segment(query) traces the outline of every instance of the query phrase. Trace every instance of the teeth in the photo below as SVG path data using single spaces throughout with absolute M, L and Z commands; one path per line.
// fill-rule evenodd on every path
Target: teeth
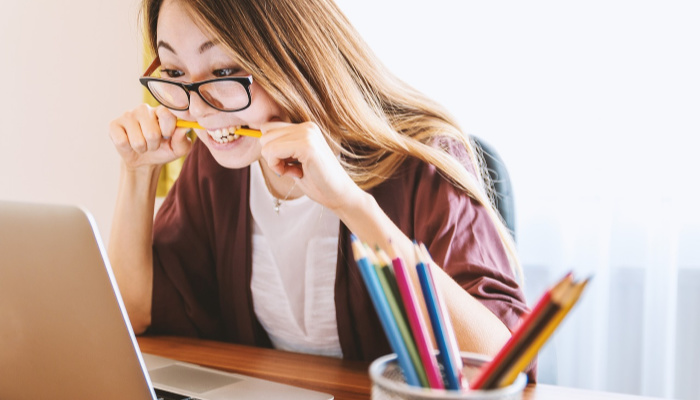
M 231 127 L 218 129 L 216 130 L 207 130 L 208 134 L 217 142 L 222 144 L 231 142 L 236 140 L 241 136 L 234 134 L 242 126 L 233 126 Z

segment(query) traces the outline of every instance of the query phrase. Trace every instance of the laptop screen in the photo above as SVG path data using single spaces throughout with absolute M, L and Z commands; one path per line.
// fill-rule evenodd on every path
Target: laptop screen
M 183 399 L 192 396 L 210 400 L 239 398 L 250 399 L 284 398 L 290 400 L 330 400 L 332 395 L 236 374 L 227 373 L 140 352 L 96 226 L 89 213 L 78 207 L 4 202 L 0 200 L 0 399 L 118 399 L 143 400 L 155 398 L 152 382 L 157 382 L 158 389 L 181 394 L 164 398 Z
M 80 208 L 69 206 L 0 202 L 0 322 L 0 398 L 23 399 L 56 398 L 153 399 L 147 375 L 110 269 L 92 218 Z

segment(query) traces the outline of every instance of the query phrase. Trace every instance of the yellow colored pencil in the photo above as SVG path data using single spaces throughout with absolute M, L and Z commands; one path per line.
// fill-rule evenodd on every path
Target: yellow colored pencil
M 562 307 L 554 317 L 536 337 L 530 345 L 517 361 L 511 366 L 502 379 L 497 385 L 497 387 L 504 387 L 513 383 L 520 372 L 524 370 L 536 356 L 540 349 L 546 342 L 575 304 L 591 278 L 588 278 L 581 282 L 573 284 L 561 300 Z
M 240 128 L 235 131 L 235 134 L 240 135 L 260 138 L 262 136 L 261 131 L 257 130 L 245 128 Z M 181 120 L 177 119 L 176 126 L 181 128 L 204 129 L 203 127 L 196 122 L 192 121 Z

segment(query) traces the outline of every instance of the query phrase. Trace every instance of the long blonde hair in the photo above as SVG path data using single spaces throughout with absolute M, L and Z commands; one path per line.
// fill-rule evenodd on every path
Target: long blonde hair
M 372 188 L 391 176 L 407 157 L 413 156 L 433 165 L 454 184 L 485 207 L 496 226 L 516 276 L 522 276 L 512 237 L 493 205 L 484 182 L 485 173 L 471 140 L 458 128 L 458 124 L 443 108 L 390 73 L 376 57 L 332 0 L 168 0 L 180 2 L 198 24 L 214 39 L 224 45 L 241 65 L 287 114 L 293 122 L 313 121 L 318 124 L 332 148 L 342 154 L 341 161 L 345 169 L 355 182 L 364 189 Z M 153 52 L 157 47 L 157 22 L 162 0 L 144 0 L 147 33 Z M 477 174 L 473 176 L 462 162 L 438 145 L 445 139 L 463 144 Z

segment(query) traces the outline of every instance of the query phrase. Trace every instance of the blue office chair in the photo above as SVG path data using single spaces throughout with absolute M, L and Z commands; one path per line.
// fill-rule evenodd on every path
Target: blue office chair
M 471 137 L 476 145 L 477 151 L 482 153 L 486 168 L 491 181 L 490 183 L 494 194 L 494 205 L 504 221 L 506 226 L 510 231 L 515 241 L 516 236 L 515 233 L 515 213 L 513 192 L 510 178 L 504 162 L 494 148 L 481 138 L 472 135 Z

